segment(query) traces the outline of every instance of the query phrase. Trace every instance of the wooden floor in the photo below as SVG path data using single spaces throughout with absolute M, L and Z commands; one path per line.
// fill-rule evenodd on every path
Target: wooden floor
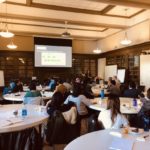
M 61 144 L 57 145 L 53 146 L 55 147 L 51 147 L 48 145 L 44 145 L 43 150 L 64 150 L 64 147 L 67 145 Z
M 50 145 L 45 144 L 43 148 L 43 150 L 64 150 L 64 149 L 66 145 L 67 144 L 58 144 L 53 147 L 49 146 Z M 81 120 L 81 128 L 80 135 L 82 135 L 86 134 L 88 129 L 87 128 L 87 118 L 85 118 Z

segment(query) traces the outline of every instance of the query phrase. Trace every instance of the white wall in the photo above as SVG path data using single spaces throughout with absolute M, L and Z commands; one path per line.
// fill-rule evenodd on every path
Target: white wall
M 145 85 L 146 87 L 147 88 L 145 89 L 150 88 L 150 55 L 141 55 L 140 58 L 140 85 Z
M 1 69 L 0 71 L 0 85 L 1 87 L 4 86 L 4 73 Z
M 105 76 L 105 70 L 106 62 L 106 58 L 102 58 L 98 59 L 98 76 L 102 78 L 103 80 Z
M 105 66 L 105 81 L 108 81 L 109 77 L 112 77 L 117 75 L 117 65 L 108 65 L 110 66 Z

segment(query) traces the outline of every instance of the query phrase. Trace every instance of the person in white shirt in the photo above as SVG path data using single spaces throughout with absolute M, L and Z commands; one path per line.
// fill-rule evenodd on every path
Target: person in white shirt
M 124 115 L 122 113 L 121 115 L 120 108 L 120 101 L 118 96 L 114 95 L 110 95 L 107 102 L 107 110 L 105 110 L 101 112 L 100 113 L 98 117 L 98 121 L 102 123 L 105 129 L 111 128 L 118 129 L 122 127 L 127 127 L 128 125 L 128 121 Z
M 75 103 L 75 104 L 77 108 L 77 112 L 78 110 L 79 115 L 84 116 L 82 115 L 86 115 L 88 114 L 88 110 L 87 110 L 86 106 L 88 106 L 96 102 L 95 100 L 91 100 L 87 98 L 82 93 L 82 87 L 80 86 L 83 86 L 79 83 L 75 83 L 73 86 L 73 91 L 72 95 L 69 95 L 65 101 L 64 104 L 68 104 L 70 101 Z

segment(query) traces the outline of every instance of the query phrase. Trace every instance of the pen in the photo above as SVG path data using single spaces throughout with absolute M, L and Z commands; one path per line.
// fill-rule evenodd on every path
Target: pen
M 145 136 L 142 137 L 145 138 L 149 137 L 149 135 L 145 135 Z

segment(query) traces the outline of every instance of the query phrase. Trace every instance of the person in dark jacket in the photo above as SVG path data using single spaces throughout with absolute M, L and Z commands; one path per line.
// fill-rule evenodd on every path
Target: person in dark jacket
M 15 86 L 12 92 L 14 93 L 18 92 L 22 92 L 23 90 L 23 84 L 20 80 L 16 80 L 15 82 Z
M 138 93 L 139 95 L 137 88 L 136 90 L 136 86 L 135 82 L 130 82 L 129 85 L 129 89 L 125 90 L 123 96 L 126 97 L 134 98 L 138 98 Z

